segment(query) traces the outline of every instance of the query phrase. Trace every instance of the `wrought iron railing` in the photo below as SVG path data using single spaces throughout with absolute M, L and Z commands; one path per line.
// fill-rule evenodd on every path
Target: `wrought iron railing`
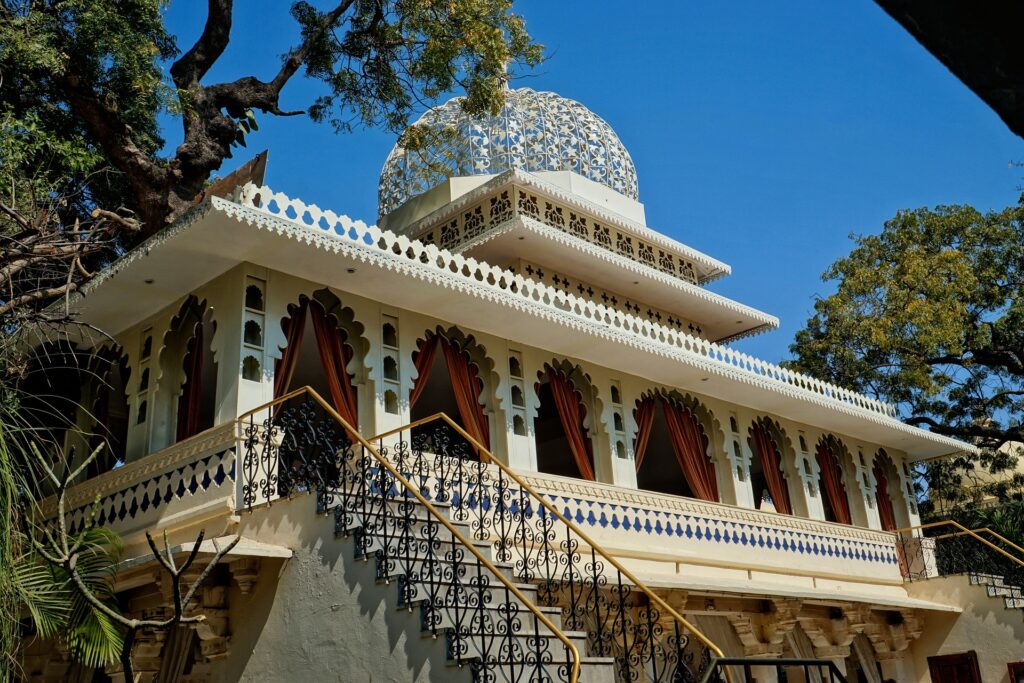
M 832 660 L 825 660 L 794 658 L 740 657 L 733 658 L 726 657 L 716 661 L 714 670 L 708 672 L 700 683 L 708 683 L 714 680 L 713 676 L 716 670 L 724 670 L 728 667 L 737 667 L 743 671 L 745 681 L 752 681 L 756 680 L 752 675 L 752 667 L 767 667 L 775 669 L 776 680 L 783 682 L 790 680 L 788 674 L 794 670 L 800 671 L 802 675 L 799 680 L 806 681 L 812 681 L 811 672 L 816 673 L 821 683 L 847 683 L 847 679 Z
M 563 629 L 586 632 L 587 655 L 614 658 L 618 680 L 680 683 L 703 680 L 723 653 L 718 647 L 551 503 L 494 456 L 449 416 L 438 414 L 371 438 L 381 453 L 418 486 L 425 497 L 451 505 L 453 519 L 470 524 L 472 539 L 491 544 L 495 558 L 512 566 L 515 580 L 537 585 L 540 605 L 561 608 Z M 709 680 L 732 682 L 730 671 L 724 670 Z
M 460 666 L 470 666 L 475 681 L 537 682 L 552 681 L 578 682 L 581 662 L 578 645 L 511 579 L 509 568 L 496 565 L 463 533 L 441 499 L 427 497 L 419 483 L 412 483 L 400 459 L 383 455 L 310 388 L 302 388 L 240 418 L 241 435 L 237 498 L 240 509 L 249 510 L 298 493 L 314 494 L 320 512 L 334 511 L 336 532 L 354 535 L 359 555 L 376 558 L 378 578 L 388 581 L 397 577 L 400 603 L 409 609 L 420 606 L 423 628 L 446 639 L 449 657 Z
M 895 532 L 904 576 L 908 581 L 917 581 L 940 576 L 959 574 L 982 575 L 999 577 L 1009 584 L 1024 589 L 1024 548 L 988 528 L 970 529 L 953 520 L 945 520 L 902 529 Z

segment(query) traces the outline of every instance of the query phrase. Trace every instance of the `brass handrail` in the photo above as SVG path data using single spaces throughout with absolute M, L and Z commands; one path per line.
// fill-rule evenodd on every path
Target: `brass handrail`
M 987 533 L 1012 546 L 1024 554 L 1024 549 L 988 528 L 972 530 L 953 520 L 943 520 L 895 530 L 891 533 L 899 540 L 903 533 L 948 526 L 955 528 L 956 532 L 928 538 L 942 539 L 957 536 L 969 536 L 1006 557 L 1018 565 L 1024 568 L 1024 559 L 1018 558 L 981 536 L 979 532 Z
M 588 545 L 605 559 L 628 579 L 655 604 L 695 636 L 719 658 L 725 657 L 723 651 L 712 641 L 642 582 L 631 572 L 618 562 L 616 558 L 593 540 L 574 523 L 569 520 L 531 486 L 497 458 L 488 449 L 442 411 L 406 425 L 375 435 L 371 439 L 380 440 L 397 433 L 415 428 L 440 419 L 454 429 L 474 447 L 488 458 L 488 464 L 496 466 L 531 495 L 539 501 L 541 505 L 576 534 Z M 726 666 L 725 672 L 727 683 L 733 683 L 732 674 Z
M 467 539 L 463 535 L 447 517 L 439 511 L 420 493 L 419 488 L 410 482 L 360 433 L 353 427 L 311 387 L 307 386 L 290 392 L 264 405 L 245 413 L 238 418 L 239 423 L 258 413 L 268 411 L 275 406 L 305 393 L 316 402 L 377 460 L 379 464 L 385 468 L 435 517 L 440 521 L 460 544 L 471 552 L 532 614 L 559 639 L 571 654 L 572 660 L 569 683 L 578 683 L 581 663 L 580 653 L 574 643 L 528 598 L 490 561 Z

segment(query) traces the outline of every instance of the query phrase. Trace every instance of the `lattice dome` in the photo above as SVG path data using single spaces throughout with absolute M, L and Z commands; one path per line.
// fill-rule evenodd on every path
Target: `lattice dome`
M 581 104 L 551 92 L 538 92 L 528 88 L 508 90 L 505 104 L 497 115 L 470 118 L 462 109 L 462 97 L 457 97 L 426 112 L 416 123 L 438 131 L 448 131 L 443 143 L 419 151 L 407 151 L 397 144 L 387 158 L 379 182 L 379 213 L 385 216 L 411 198 L 441 184 L 448 175 L 457 176 L 496 174 L 515 168 L 531 172 L 570 170 L 633 199 L 638 197 L 636 171 L 630 155 L 610 126 L 602 119 Z

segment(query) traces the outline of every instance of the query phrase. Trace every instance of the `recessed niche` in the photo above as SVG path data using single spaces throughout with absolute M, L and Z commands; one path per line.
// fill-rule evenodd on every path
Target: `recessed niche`
M 617 457 L 621 459 L 625 459 L 628 457 L 625 445 L 622 441 L 616 441 L 616 453 Z
M 520 436 L 526 436 L 527 432 L 525 422 L 522 416 L 516 415 L 513 418 L 513 431 L 515 435 Z
M 801 434 L 799 437 L 799 442 L 801 450 L 805 452 L 809 449 L 807 449 L 807 444 L 804 436 Z
M 737 465 L 736 469 L 736 473 L 737 479 L 741 482 L 746 482 L 746 475 L 745 471 L 742 466 Z
M 611 387 L 611 400 L 613 404 L 621 404 L 621 393 L 618 387 L 614 383 Z
M 731 431 L 738 434 L 739 432 L 738 424 L 734 415 L 729 417 Z
M 250 355 L 245 357 L 242 364 L 242 378 L 249 381 L 257 382 L 261 381 L 261 365 L 259 360 L 255 357 Z
M 397 381 L 399 377 L 398 365 L 397 361 L 394 357 L 389 355 L 384 357 L 383 364 L 383 372 L 385 379 Z
M 149 385 L 150 369 L 145 367 L 140 377 L 140 382 L 138 391 L 141 392 L 148 390 Z
M 382 328 L 382 341 L 383 345 L 394 348 L 398 347 L 397 329 L 390 323 L 385 323 Z
M 152 352 L 152 336 L 148 334 L 145 338 L 143 342 L 141 351 L 140 356 L 141 359 L 145 359 L 149 358 Z
M 802 459 L 804 471 L 807 476 L 811 476 L 812 471 L 811 470 L 810 460 L 806 459 Z
M 246 287 L 245 294 L 245 307 L 255 311 L 264 311 L 264 303 L 263 290 L 257 285 L 251 284 Z
M 259 323 L 254 320 L 245 321 L 243 337 L 245 343 L 249 345 L 261 347 L 263 344 L 262 329 Z
M 385 392 L 384 401 L 385 412 L 392 414 L 399 414 L 399 403 L 397 393 L 390 389 Z
M 141 401 L 138 407 L 137 418 L 137 424 L 142 424 L 146 421 L 147 417 L 147 413 L 148 405 L 146 400 Z
M 620 432 L 624 431 L 623 417 L 620 413 L 616 412 L 613 415 L 614 430 Z
M 514 384 L 511 388 L 511 399 L 514 406 L 524 407 L 525 405 L 524 393 L 522 388 Z
M 521 364 L 518 358 L 512 355 L 509 359 L 509 373 L 511 377 L 517 378 L 521 378 L 523 377 Z

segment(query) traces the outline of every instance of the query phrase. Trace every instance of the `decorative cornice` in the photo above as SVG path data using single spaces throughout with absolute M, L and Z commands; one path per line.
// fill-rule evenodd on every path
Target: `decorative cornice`
M 416 234 L 436 223 L 444 222 L 470 205 L 476 203 L 507 185 L 521 184 L 597 218 L 603 222 L 672 251 L 704 266 L 706 274 L 698 278 L 699 284 L 705 284 L 731 273 L 731 266 L 652 229 L 638 222 L 630 220 L 595 203 L 565 190 L 531 173 L 516 168 L 502 173 L 415 222 L 403 229 L 404 234 Z

